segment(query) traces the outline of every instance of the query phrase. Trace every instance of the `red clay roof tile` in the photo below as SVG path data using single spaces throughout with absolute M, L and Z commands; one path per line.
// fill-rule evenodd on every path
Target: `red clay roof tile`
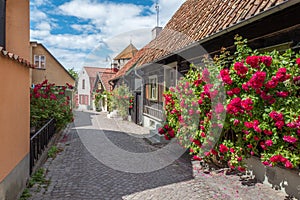
M 157 38 L 153 40 L 140 50 L 136 54 L 112 79 L 117 79 L 125 74 L 127 70 L 133 67 L 138 60 L 137 66 L 152 62 L 175 51 L 183 48 L 197 41 L 199 41 L 207 37 L 218 33 L 243 21 L 251 18 L 266 10 L 272 9 L 277 5 L 293 1 L 291 0 L 200 0 L 186 0 L 173 16 Z

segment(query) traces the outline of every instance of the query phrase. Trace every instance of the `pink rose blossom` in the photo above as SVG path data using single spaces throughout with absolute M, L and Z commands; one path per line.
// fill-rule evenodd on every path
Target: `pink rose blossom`
M 265 143 L 267 146 L 272 146 L 273 145 L 273 141 L 271 140 L 266 140 Z
M 291 136 L 289 136 L 285 135 L 284 137 L 283 135 L 283 140 L 289 143 L 296 143 L 298 140 L 298 138 Z

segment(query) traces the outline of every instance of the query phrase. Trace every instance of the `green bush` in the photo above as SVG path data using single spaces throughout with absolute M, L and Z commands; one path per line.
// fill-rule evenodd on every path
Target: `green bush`
M 54 118 L 56 122 L 56 127 L 59 129 L 63 128 L 65 125 L 73 120 L 73 116 L 72 109 L 69 103 L 69 97 L 64 95 L 67 88 L 72 88 L 72 86 L 68 84 L 62 87 L 57 87 L 53 84 L 48 83 L 48 81 L 46 80 L 40 84 L 35 85 L 34 89 L 31 90 L 30 97 L 30 123 L 31 127 L 39 128 L 44 125 L 45 122 L 52 118 Z
M 158 131 L 168 139 L 177 137 L 183 146 L 188 147 L 196 160 L 216 160 L 232 168 L 236 168 L 241 171 L 245 170 L 244 161 L 251 156 L 258 156 L 265 165 L 270 166 L 281 165 L 287 168 L 298 168 L 300 163 L 300 101 L 298 93 L 300 87 L 294 83 L 300 80 L 300 60 L 299 55 L 290 50 L 283 53 L 277 51 L 267 52 L 263 54 L 249 48 L 246 40 L 236 36 L 236 50 L 233 56 L 224 49 L 221 55 L 215 57 L 214 62 L 199 68 L 193 67 L 185 77 L 179 81 L 177 87 L 164 94 L 166 110 L 166 124 Z

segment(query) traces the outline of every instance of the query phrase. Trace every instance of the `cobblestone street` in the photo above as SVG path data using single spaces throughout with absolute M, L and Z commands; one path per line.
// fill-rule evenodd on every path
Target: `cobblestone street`
M 208 174 L 198 171 L 196 177 L 193 176 L 193 167 L 190 161 L 189 155 L 184 154 L 169 165 L 158 170 L 141 173 L 128 172 L 115 169 L 102 162 L 97 157 L 98 152 L 92 150 L 97 148 L 94 143 L 98 143 L 103 146 L 101 139 L 101 134 L 103 134 L 117 147 L 132 153 L 137 153 L 154 152 L 162 147 L 149 144 L 142 136 L 148 135 L 148 130 L 129 122 L 108 119 L 104 113 L 97 114 L 85 112 L 76 112 L 74 122 L 64 134 L 57 145 L 59 147 L 63 149 L 55 159 L 49 159 L 43 166 L 47 171 L 46 178 L 50 179 L 50 185 L 46 188 L 32 194 L 31 200 L 61 200 L 65 199 L 80 200 L 90 199 L 105 200 L 116 199 L 137 200 L 152 199 L 156 200 L 161 199 L 235 199 L 277 199 L 275 200 L 285 199 L 285 195 L 278 191 L 273 190 L 267 186 L 259 183 L 249 186 L 243 186 L 237 175 L 233 175 L 227 176 L 222 173 L 217 174 Z M 120 166 L 124 163 L 125 168 L 129 166 L 123 160 Z M 107 155 L 107 157 L 114 159 L 114 155 Z M 135 163 L 138 165 L 145 165 L 145 163 Z

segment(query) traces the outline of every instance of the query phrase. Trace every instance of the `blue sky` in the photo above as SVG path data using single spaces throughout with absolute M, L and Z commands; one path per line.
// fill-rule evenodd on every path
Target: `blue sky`
M 156 21 L 155 0 L 113 0 L 109 1 L 95 0 L 30 0 L 31 23 L 30 37 L 31 41 L 37 41 L 43 44 L 67 69 L 74 68 L 78 71 L 84 66 L 108 67 L 110 62 L 105 62 L 107 56 L 112 58 L 125 48 L 131 41 L 137 48 L 141 48 L 151 40 L 151 29 L 156 26 Z M 160 12 L 160 25 L 164 26 L 184 1 L 185 0 L 159 0 Z

